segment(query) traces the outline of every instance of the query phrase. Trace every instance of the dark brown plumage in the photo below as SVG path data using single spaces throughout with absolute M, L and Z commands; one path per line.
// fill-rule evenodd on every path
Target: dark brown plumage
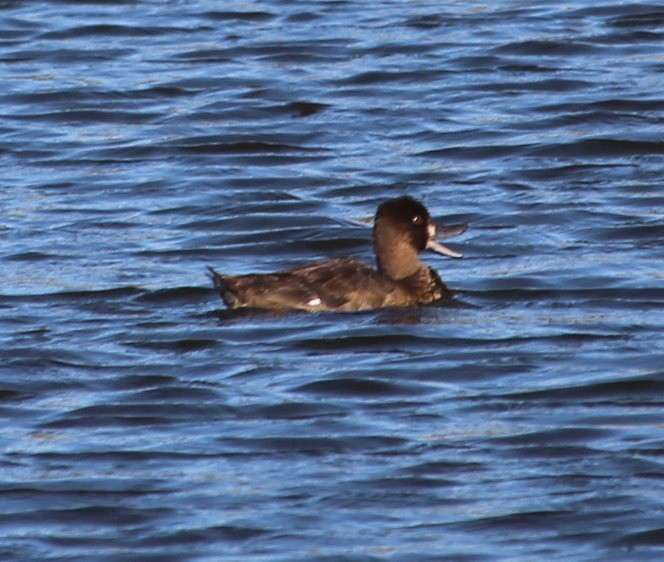
M 451 236 L 465 232 L 467 225 L 436 229 L 426 208 L 413 198 L 405 196 L 386 201 L 379 206 L 375 218 L 373 233 L 374 248 L 377 260 L 377 270 L 355 259 L 329 259 L 270 274 L 254 274 L 238 276 L 221 275 L 210 267 L 211 277 L 229 309 L 241 307 L 280 310 L 327 311 L 355 311 L 395 307 L 404 307 L 427 304 L 448 297 L 449 291 L 435 271 L 419 260 L 419 252 L 428 249 L 456 258 L 462 256 L 434 240 L 434 235 Z

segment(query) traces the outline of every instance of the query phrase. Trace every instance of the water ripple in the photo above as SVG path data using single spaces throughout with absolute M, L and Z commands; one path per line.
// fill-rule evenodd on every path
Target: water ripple
M 0 557 L 9 560 L 409 560 L 661 560 L 662 372 L 662 129 L 664 106 L 661 89 L 664 12 L 657 2 L 485 3 L 379 2 L 366 9 L 349 2 L 194 2 L 75 1 L 1 3 L 0 218 L 0 416 L 3 422 L 0 492 Z M 418 309 L 318 315 L 226 310 L 205 274 L 208 264 L 230 273 L 267 272 L 322 258 L 350 256 L 373 264 L 370 220 L 379 201 L 404 192 L 423 199 L 439 223 L 472 223 L 458 245 L 464 260 L 424 258 L 456 293 L 452 302 Z

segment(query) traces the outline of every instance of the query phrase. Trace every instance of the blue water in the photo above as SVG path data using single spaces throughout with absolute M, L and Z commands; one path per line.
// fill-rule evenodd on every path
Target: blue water
M 664 189 L 664 11 L 660 2 L 374 1 L 106 1 L 0 3 L 0 441 L 0 559 L 15 561 L 312 561 L 316 562 L 531 561 L 659 561 L 664 559 Z M 420 198 L 440 222 L 470 222 L 470 231 L 449 244 L 464 253 L 464 260 L 425 257 L 457 294 L 452 305 L 351 314 L 279 314 L 226 311 L 205 273 L 208 264 L 226 273 L 268 272 L 327 257 L 373 259 L 367 222 L 381 201 L 403 193 Z

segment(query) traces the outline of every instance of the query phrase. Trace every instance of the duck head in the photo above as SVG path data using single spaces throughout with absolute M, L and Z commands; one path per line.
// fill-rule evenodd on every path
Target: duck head
M 463 233 L 469 227 L 465 224 L 437 228 L 425 206 L 410 196 L 404 196 L 386 201 L 379 206 L 375 216 L 373 236 L 378 269 L 393 279 L 401 279 L 411 275 L 424 266 L 417 255 L 426 249 L 454 258 L 461 258 L 462 254 L 457 252 L 438 242 L 437 238 L 453 236 Z

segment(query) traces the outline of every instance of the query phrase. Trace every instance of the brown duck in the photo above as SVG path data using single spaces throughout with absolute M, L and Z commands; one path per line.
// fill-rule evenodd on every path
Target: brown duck
M 462 234 L 467 228 L 467 224 L 436 228 L 426 208 L 408 195 L 383 202 L 377 209 L 373 230 L 373 242 L 377 263 L 377 270 L 355 259 L 329 259 L 270 274 L 253 274 L 238 276 L 223 275 L 210 268 L 211 277 L 228 308 L 252 308 L 278 310 L 325 311 L 354 311 L 423 305 L 449 297 L 450 292 L 435 271 L 420 261 L 418 253 L 427 249 L 458 259 L 463 256 L 437 242 L 434 238 Z

